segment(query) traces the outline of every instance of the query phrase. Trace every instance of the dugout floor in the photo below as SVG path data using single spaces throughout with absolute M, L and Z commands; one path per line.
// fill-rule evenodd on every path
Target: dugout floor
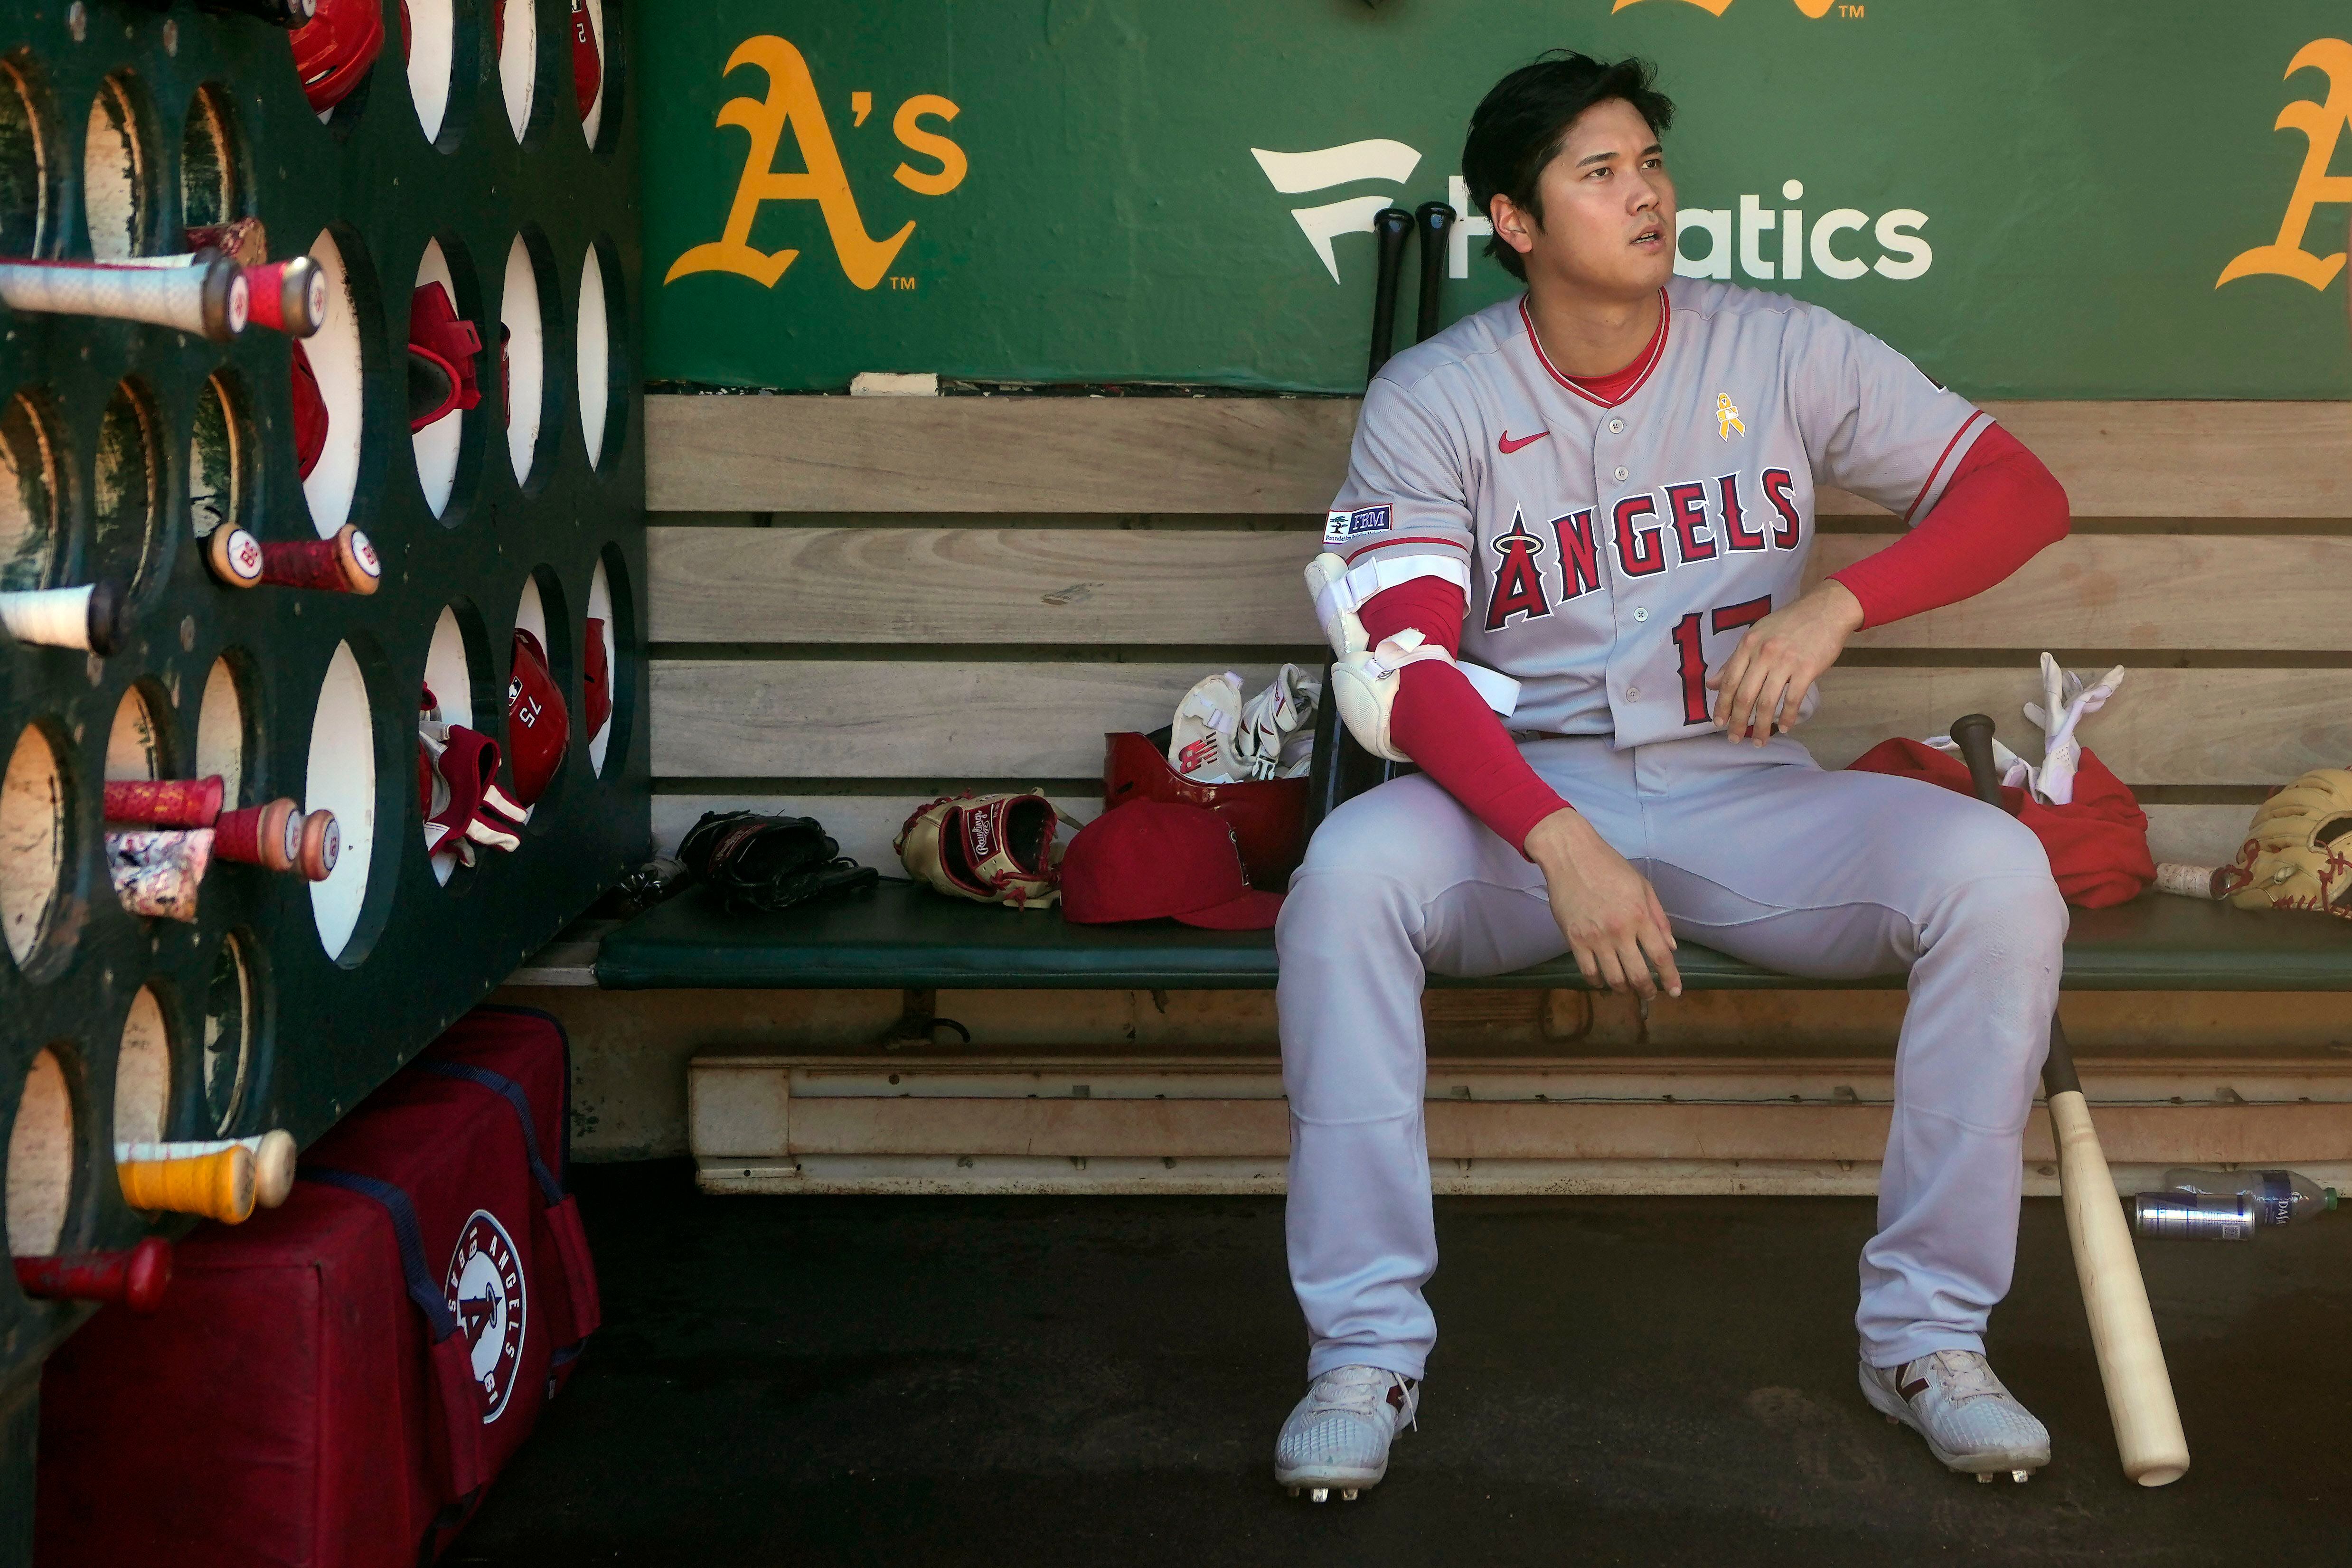
M 2027 1486 L 1982 1486 L 1948 1473 L 1863 1405 L 1852 1380 L 1853 1257 L 1871 1223 L 1864 1200 L 1487 1199 L 1441 1202 L 1440 1342 L 1420 1430 L 1400 1439 L 1390 1480 L 1357 1503 L 1315 1507 L 1280 1493 L 1267 1473 L 1273 1433 L 1301 1389 L 1302 1333 L 1284 1281 L 1280 1202 L 1225 1199 L 772 1199 L 698 1197 L 684 1162 L 581 1167 L 575 1174 L 603 1280 L 606 1324 L 587 1362 L 445 1562 L 464 1564 L 1181 1564 L 1441 1563 L 2340 1563 L 2351 1559 L 2352 1214 L 2242 1244 L 2142 1244 L 2196 1464 L 2184 1481 L 2157 1493 L 2130 1487 L 2118 1471 L 2056 1202 L 2028 1201 L 2017 1288 L 1993 1324 L 1995 1365 L 2054 1431 L 2054 1464 Z

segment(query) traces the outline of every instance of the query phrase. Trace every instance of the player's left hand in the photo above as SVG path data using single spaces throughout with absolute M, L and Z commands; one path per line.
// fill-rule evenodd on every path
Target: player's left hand
M 1805 693 L 1837 659 L 1849 637 L 1864 623 L 1864 612 L 1855 595 L 1834 580 L 1826 580 L 1786 608 L 1769 613 L 1748 627 L 1730 658 L 1706 681 L 1708 688 L 1717 692 L 1715 723 L 1733 741 L 1748 738 L 1760 747 L 1775 733 L 1794 728 Z

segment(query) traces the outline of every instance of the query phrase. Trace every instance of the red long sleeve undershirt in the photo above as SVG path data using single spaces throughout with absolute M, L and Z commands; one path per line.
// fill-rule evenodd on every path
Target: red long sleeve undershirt
M 1862 603 L 1865 626 L 1876 626 L 1962 600 L 1998 583 L 2068 530 L 2068 502 L 2062 486 L 2033 455 L 1997 424 L 1973 443 L 1932 512 L 1897 541 L 1833 574 Z M 1402 671 L 1390 730 L 1396 746 L 1490 829 L 1524 853 L 1526 837 L 1539 821 L 1570 804 L 1540 779 L 1522 757 L 1501 721 L 1455 667 L 1435 660 L 1408 664 Z M 1463 590 L 1443 578 L 1413 579 L 1374 595 L 1360 613 L 1373 645 L 1411 628 L 1457 653 L 1467 605 Z

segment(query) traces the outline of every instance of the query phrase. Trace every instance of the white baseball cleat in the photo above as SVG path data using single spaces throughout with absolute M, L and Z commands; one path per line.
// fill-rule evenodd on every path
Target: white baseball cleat
M 1867 1401 L 1891 1422 L 1907 1426 L 1922 1434 L 1935 1458 L 1957 1472 L 1975 1475 L 1979 1482 L 1989 1483 L 2002 1471 L 2020 1483 L 2050 1460 L 2050 1437 L 2046 1427 L 2020 1404 L 1997 1377 L 1981 1353 L 1945 1349 L 1891 1368 L 1860 1365 L 1860 1384 Z
M 1335 1487 L 1348 1501 L 1385 1477 L 1390 1445 L 1398 1430 L 1417 1421 L 1418 1383 L 1385 1369 L 1349 1364 L 1319 1375 L 1283 1425 L 1277 1443 L 1276 1479 L 1295 1496 L 1307 1490 L 1314 1502 L 1325 1502 Z

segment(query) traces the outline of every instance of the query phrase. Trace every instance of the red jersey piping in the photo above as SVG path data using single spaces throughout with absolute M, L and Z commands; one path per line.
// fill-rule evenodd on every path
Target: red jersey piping
M 1618 397 L 1610 401 L 1595 396 L 1575 379 L 1564 374 L 1549 361 L 1534 329 L 1526 296 L 1521 296 L 1519 308 L 1528 339 L 1540 363 L 1559 385 L 1599 407 L 1611 408 L 1622 405 L 1638 392 L 1663 357 L 1670 329 L 1672 305 L 1664 288 L 1660 289 L 1661 320 L 1631 385 Z
M 1462 552 L 1466 561 L 1469 548 L 1460 540 L 1429 536 L 1403 536 L 1366 545 L 1344 555 L 1342 559 L 1350 563 L 1362 555 L 1379 549 L 1404 544 L 1433 545 Z
M 1958 442 L 1980 419 L 1990 421 L 1990 417 L 1980 410 L 1972 410 L 1969 417 L 1948 442 L 1910 507 L 1903 516 L 1902 521 L 1907 526 L 1919 507 L 1930 491 Z

